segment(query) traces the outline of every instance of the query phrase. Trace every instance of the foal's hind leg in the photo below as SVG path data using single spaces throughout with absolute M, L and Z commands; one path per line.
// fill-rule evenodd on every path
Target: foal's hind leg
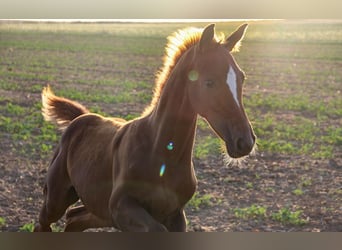
M 87 211 L 85 207 L 82 204 L 81 206 L 73 208 L 68 211 L 66 215 L 67 222 L 66 223 L 65 231 L 73 232 L 78 231 L 83 231 L 89 228 L 111 227 L 113 226 L 112 222 L 110 220 L 108 221 L 102 219 Z
M 69 206 L 77 201 L 78 197 L 74 189 L 71 184 L 66 168 L 66 162 L 61 154 L 58 154 L 53 161 L 48 171 L 48 176 L 46 184 L 44 188 L 44 202 L 40 212 L 39 219 L 39 224 L 37 224 L 34 230 L 35 232 L 46 231 L 51 231 L 51 223 L 55 222 L 62 217 L 66 210 Z

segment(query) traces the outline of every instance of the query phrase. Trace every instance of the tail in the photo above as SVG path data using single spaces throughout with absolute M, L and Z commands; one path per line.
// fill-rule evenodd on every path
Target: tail
M 49 85 L 43 89 L 42 94 L 42 113 L 45 120 L 56 124 L 60 130 L 64 130 L 71 122 L 73 120 L 79 116 L 90 112 L 84 107 L 84 106 L 76 102 L 61 97 L 57 97 L 51 90 Z

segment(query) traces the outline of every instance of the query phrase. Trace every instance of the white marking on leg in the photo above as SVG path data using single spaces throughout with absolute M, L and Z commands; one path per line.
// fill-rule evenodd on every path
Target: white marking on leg
M 229 67 L 229 70 L 227 76 L 227 81 L 226 81 L 229 88 L 233 96 L 235 101 L 239 107 L 240 107 L 237 95 L 237 83 L 236 74 L 233 68 L 231 67 Z

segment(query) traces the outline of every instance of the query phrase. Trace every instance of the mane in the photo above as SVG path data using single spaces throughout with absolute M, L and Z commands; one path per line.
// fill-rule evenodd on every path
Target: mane
M 183 29 L 179 30 L 167 38 L 168 42 L 165 48 L 165 53 L 163 61 L 163 66 L 159 72 L 156 76 L 156 80 L 154 90 L 154 94 L 151 103 L 145 110 L 143 113 L 143 116 L 149 114 L 157 104 L 160 97 L 162 91 L 172 71 L 181 57 L 185 52 L 196 44 L 200 41 L 203 29 L 190 27 L 190 28 Z M 216 42 L 218 40 L 215 36 Z

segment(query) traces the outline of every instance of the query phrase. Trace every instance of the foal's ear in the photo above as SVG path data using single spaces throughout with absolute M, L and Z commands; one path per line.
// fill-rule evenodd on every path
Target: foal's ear
M 244 24 L 239 27 L 226 39 L 225 46 L 229 51 L 233 51 L 234 50 L 238 51 L 240 46 L 240 43 L 244 36 L 246 30 L 248 26 L 248 24 Z
M 200 41 L 199 46 L 201 52 L 205 51 L 206 48 L 209 48 L 214 38 L 215 30 L 215 24 L 211 24 L 207 26 L 206 26 L 203 31 L 201 37 Z

